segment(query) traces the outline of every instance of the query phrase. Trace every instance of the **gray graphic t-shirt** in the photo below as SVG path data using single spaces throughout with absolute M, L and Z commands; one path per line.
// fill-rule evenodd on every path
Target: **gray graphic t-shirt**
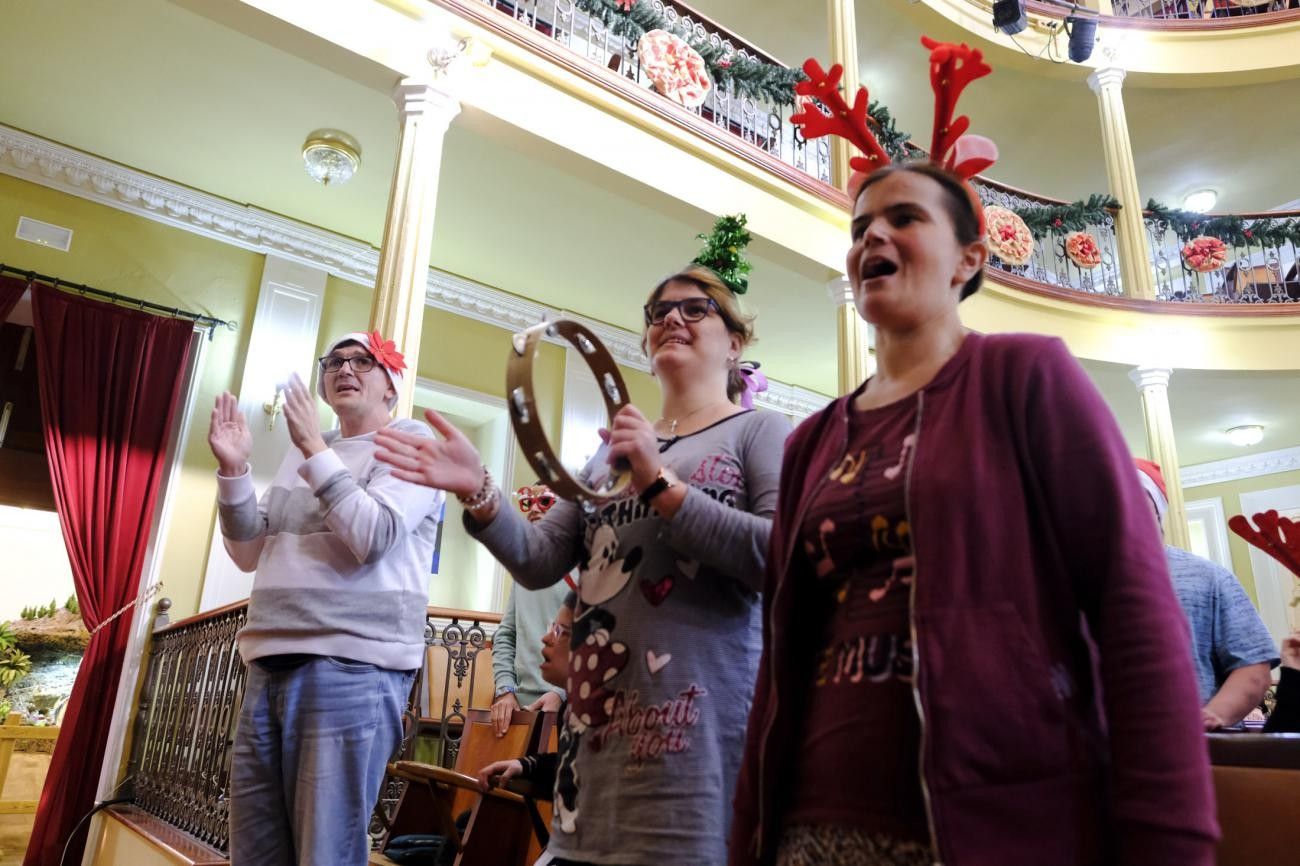
M 606 864 L 718 864 L 726 862 L 726 838 L 761 644 L 759 596 L 788 420 L 776 413 L 750 411 L 734 415 L 704 430 L 660 443 L 664 461 L 688 487 L 686 499 L 670 523 L 632 494 L 586 512 L 563 501 L 535 526 L 505 509 L 477 535 L 523 585 L 536 587 L 558 580 L 576 562 L 580 568 L 580 599 L 572 633 L 567 715 L 561 738 L 551 853 L 564 858 Z M 583 471 L 595 481 L 608 470 L 602 450 Z

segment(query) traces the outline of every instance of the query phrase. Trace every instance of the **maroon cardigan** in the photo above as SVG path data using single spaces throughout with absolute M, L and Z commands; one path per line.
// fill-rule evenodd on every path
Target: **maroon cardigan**
M 970 336 L 930 383 L 917 392 L 917 440 L 906 476 L 906 500 L 916 563 L 912 603 L 917 698 L 922 720 L 921 770 L 938 858 L 945 866 L 1090 866 L 1117 864 L 1212 866 L 1217 832 L 1209 766 L 1184 620 L 1173 593 L 1159 534 L 1121 434 L 1100 395 L 1060 340 L 1030 335 Z M 782 824 L 782 797 L 798 732 L 801 698 L 812 673 L 816 628 L 803 613 L 814 578 L 798 546 L 798 527 L 815 490 L 847 448 L 849 396 L 805 421 L 787 442 L 764 591 L 764 648 L 737 792 L 730 850 L 731 865 L 772 864 Z

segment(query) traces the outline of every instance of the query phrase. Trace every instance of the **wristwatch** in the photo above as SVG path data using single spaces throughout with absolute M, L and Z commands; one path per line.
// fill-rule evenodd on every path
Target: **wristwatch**
M 518 689 L 514 686 L 504 686 L 497 692 L 493 699 L 493 703 L 501 699 L 508 694 L 515 695 Z
M 643 490 L 639 494 L 639 498 L 642 503 L 648 504 L 661 493 L 680 483 L 675 473 L 669 468 L 661 466 L 655 479 Z

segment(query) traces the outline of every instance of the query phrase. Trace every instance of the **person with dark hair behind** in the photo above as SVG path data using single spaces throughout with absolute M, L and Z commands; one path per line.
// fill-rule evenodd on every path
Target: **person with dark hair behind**
M 764 649 L 741 772 L 729 853 L 731 866 L 1184 866 L 1213 864 L 1217 832 L 1212 787 L 1191 660 L 1183 651 L 1188 633 L 1172 591 L 1155 521 L 1142 495 L 1123 436 L 1094 385 L 1060 339 L 1024 334 L 979 335 L 963 328 L 957 305 L 977 288 L 987 254 L 978 197 L 964 181 L 991 163 L 992 143 L 965 142 L 966 118 L 952 119 L 956 90 L 988 71 L 977 49 L 925 40 L 938 104 L 930 164 L 895 164 L 870 172 L 854 198 L 847 269 L 858 313 L 875 327 L 878 370 L 853 392 L 806 420 L 787 442 L 764 591 Z M 867 128 L 865 92 L 850 107 L 838 91 L 838 73 L 809 62 L 798 92 L 814 99 L 795 120 L 814 136 L 854 125 L 843 133 L 869 149 L 866 171 L 889 160 Z

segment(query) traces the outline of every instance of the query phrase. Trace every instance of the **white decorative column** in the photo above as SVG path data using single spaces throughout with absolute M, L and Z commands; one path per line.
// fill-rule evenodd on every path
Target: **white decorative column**
M 1184 549 L 1190 549 L 1190 536 L 1187 523 L 1171 414 L 1168 399 L 1168 386 L 1173 370 L 1165 367 L 1143 366 L 1130 371 L 1129 376 L 1140 392 L 1149 458 L 1161 467 L 1166 487 L 1168 506 L 1164 527 L 1165 538 L 1168 543 Z
M 1115 218 L 1120 272 L 1125 296 L 1153 300 L 1156 296 L 1150 263 L 1151 259 L 1143 216 L 1144 202 L 1139 191 L 1121 87 L 1127 72 L 1120 66 L 1109 66 L 1095 70 L 1087 79 L 1090 88 L 1098 95 L 1103 148 L 1111 193 L 1122 206 Z
M 398 84 L 393 97 L 398 106 L 401 127 L 399 151 L 388 207 L 371 314 L 371 327 L 394 341 L 407 358 L 409 369 L 396 409 L 397 417 L 407 417 L 411 414 L 420 342 L 444 137 L 451 122 L 460 111 L 460 103 L 435 82 L 406 79 Z
M 871 352 L 870 327 L 859 315 L 855 305 L 850 281 L 845 275 L 828 282 L 828 293 L 836 309 L 837 337 L 837 361 L 839 394 L 848 394 L 875 372 L 874 358 Z

